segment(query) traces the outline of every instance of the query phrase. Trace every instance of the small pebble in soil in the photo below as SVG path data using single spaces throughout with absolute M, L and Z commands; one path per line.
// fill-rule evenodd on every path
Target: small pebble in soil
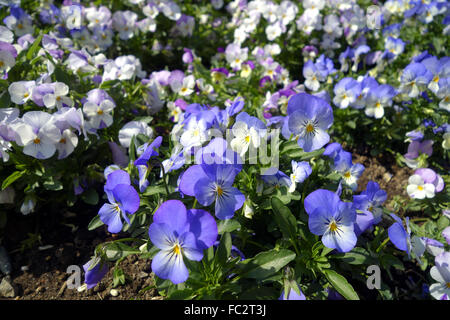
M 110 295 L 114 297 L 117 297 L 119 294 L 118 290 L 114 289 L 111 289 L 110 291 Z
M 383 179 L 387 182 L 389 182 L 392 178 L 393 175 L 389 173 L 384 173 L 383 175 Z
M 38 249 L 38 250 L 42 251 L 47 250 L 53 248 L 53 245 L 47 245 L 43 246 L 39 246 Z
M 86 290 L 87 289 L 87 285 L 85 284 L 82 285 L 77 288 L 77 291 L 81 293 L 82 292 Z
M 25 265 L 26 266 L 21 266 L 21 271 L 25 272 L 29 270 L 29 266 Z
M 0 295 L 1 297 L 10 298 L 14 298 L 16 295 L 17 297 L 17 289 L 15 285 L 13 283 L 10 277 L 11 276 L 5 276 L 0 283 Z

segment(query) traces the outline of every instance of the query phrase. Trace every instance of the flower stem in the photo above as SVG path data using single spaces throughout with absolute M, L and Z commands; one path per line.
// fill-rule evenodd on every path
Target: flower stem
M 390 239 L 388 236 L 381 244 L 377 249 L 376 251 L 377 253 L 380 252 L 383 247 L 386 246 L 386 245 Z

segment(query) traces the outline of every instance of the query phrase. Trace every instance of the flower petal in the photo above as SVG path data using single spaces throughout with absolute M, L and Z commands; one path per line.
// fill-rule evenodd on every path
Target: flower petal
M 153 272 L 159 277 L 163 279 L 169 279 L 175 284 L 181 283 L 186 281 L 189 277 L 189 273 L 184 263 L 183 259 L 182 254 L 175 254 L 172 250 L 168 251 L 162 250 L 156 254 L 152 261 L 151 267 Z
M 100 209 L 98 213 L 100 217 L 100 220 L 107 225 L 108 225 L 108 231 L 111 233 L 117 233 L 121 231 L 122 229 L 123 224 L 120 217 L 120 213 L 117 209 L 116 211 L 116 206 L 111 204 L 104 204 Z

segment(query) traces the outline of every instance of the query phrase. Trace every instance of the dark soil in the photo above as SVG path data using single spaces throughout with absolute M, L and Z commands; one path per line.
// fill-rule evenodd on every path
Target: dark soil
M 368 182 L 372 180 L 378 183 L 381 189 L 385 190 L 387 193 L 387 199 L 384 204 L 387 208 L 392 210 L 390 203 L 394 196 L 408 197 L 406 190 L 407 182 L 409 178 L 413 173 L 413 170 L 407 167 L 399 167 L 393 160 L 380 157 L 375 158 L 362 155 L 354 154 L 353 159 L 353 163 L 360 163 L 364 165 L 365 169 L 362 175 L 358 181 L 358 187 L 357 192 L 363 191 L 366 187 Z
M 17 227 L 15 229 L 7 228 L 3 243 L 10 255 L 13 271 L 11 276 L 17 288 L 16 300 L 48 300 L 53 299 L 86 300 L 98 300 L 161 299 L 152 287 L 154 279 L 150 269 L 150 260 L 143 260 L 134 255 L 126 257 L 119 265 L 124 272 L 127 279 L 125 285 L 117 286 L 118 296 L 112 296 L 110 292 L 113 287 L 113 264 L 107 274 L 95 288 L 79 292 L 75 289 L 68 289 L 66 283 L 72 273 L 67 273 L 67 268 L 72 265 L 80 266 L 82 272 L 81 285 L 84 280 L 83 264 L 87 262 L 93 254 L 95 246 L 105 241 L 113 239 L 104 226 L 92 231 L 87 230 L 88 223 L 96 213 L 92 207 L 88 209 L 82 207 L 72 210 L 79 213 L 66 212 L 61 216 L 60 212 L 52 216 L 45 211 L 32 213 L 28 216 L 24 217 L 17 213 L 8 221 L 8 225 Z M 40 240 L 31 248 L 23 248 L 23 240 L 34 230 L 39 230 Z M 75 226 L 79 227 L 75 230 L 71 229 Z M 23 272 L 23 266 L 28 270 Z M 39 221 L 35 220 L 40 214 Z

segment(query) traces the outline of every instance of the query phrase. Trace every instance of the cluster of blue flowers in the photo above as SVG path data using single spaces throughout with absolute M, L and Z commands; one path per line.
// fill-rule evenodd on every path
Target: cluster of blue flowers
M 16 1 L 0 2 L 0 142 L 3 185 L 0 200 L 7 204 L 19 189 L 20 212 L 28 214 L 36 210 L 40 193 L 70 188 L 70 201 L 79 196 L 88 201 L 98 184 L 103 184 L 104 195 L 92 226 L 106 225 L 107 231 L 120 237 L 121 232 L 134 231 L 132 245 L 152 259 L 153 274 L 174 284 L 188 283 L 198 261 L 203 261 L 203 274 L 215 289 L 223 282 L 262 276 L 246 269 L 268 252 L 294 253 L 279 269 L 274 288 L 282 287 L 280 300 L 315 298 L 319 293 L 309 290 L 307 282 L 321 274 L 337 291 L 324 287 L 329 298 L 352 291 L 340 289 L 327 272 L 336 266 L 327 255 L 338 259 L 356 248 L 380 257 L 390 239 L 389 254 L 402 254 L 417 261 L 419 266 L 434 260 L 429 276 L 437 282 L 429 287 L 434 299 L 450 299 L 449 257 L 450 231 L 448 220 L 448 153 L 450 149 L 449 100 L 450 58 L 445 55 L 445 38 L 449 33 L 449 4 L 444 1 L 389 0 L 369 9 L 352 0 L 306 0 L 301 2 L 261 0 L 212 1 L 203 3 L 177 1 L 133 0 L 123 3 L 103 1 L 87 4 L 66 0 L 61 5 L 49 0 L 27 4 Z M 407 196 L 388 204 L 387 184 L 369 179 L 365 186 L 360 182 L 367 168 L 352 159 L 352 142 L 360 139 L 372 146 L 409 143 L 406 150 L 376 150 L 395 154 L 398 163 L 414 170 L 403 186 Z M 110 257 L 102 251 L 108 245 L 97 247 L 93 258 L 84 265 L 86 287 L 91 289 L 108 273 Z M 439 230 L 433 234 L 408 217 L 413 210 L 427 212 Z M 270 153 L 275 162 L 263 162 L 262 152 Z M 345 142 L 350 127 L 359 137 Z

